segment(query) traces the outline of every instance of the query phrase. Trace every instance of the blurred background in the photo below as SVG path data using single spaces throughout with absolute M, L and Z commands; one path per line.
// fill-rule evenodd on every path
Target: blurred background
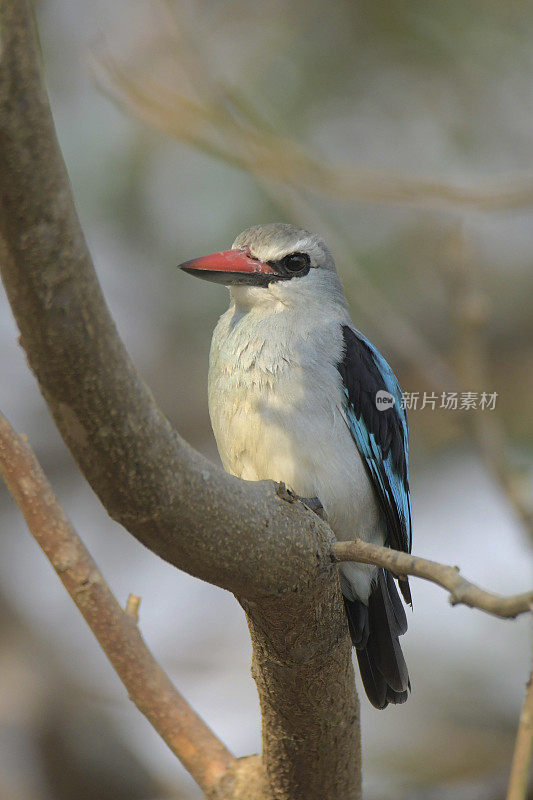
M 206 380 L 210 335 L 228 300 L 225 290 L 177 272 L 177 262 L 227 247 L 244 227 L 268 221 L 291 221 L 322 234 L 335 254 L 356 323 L 384 352 L 417 407 L 410 410 L 414 553 L 460 566 L 467 577 L 502 594 L 524 591 L 531 585 L 532 510 L 533 277 L 533 3 L 522 0 L 461 2 L 280 0 L 175 0 L 161 3 L 40 0 L 36 9 L 53 113 L 81 219 L 109 305 L 131 355 L 168 417 L 194 446 L 218 462 L 207 413 Z M 0 800 L 145 800 L 200 797 L 199 790 L 134 707 L 25 526 L 6 490 L 0 489 Z M 403 644 L 413 681 L 408 705 L 377 713 L 361 696 L 365 798 L 503 799 L 515 732 L 530 666 L 530 621 L 504 621 L 448 603 L 443 590 L 413 579 L 414 608 Z M 28 435 L 62 503 L 122 604 L 130 591 L 141 596 L 140 623 L 147 642 L 185 696 L 238 756 L 260 749 L 260 712 L 250 670 L 250 644 L 243 613 L 231 595 L 174 570 L 135 542 L 107 516 L 78 472 L 56 431 L 17 342 L 17 333 L 5 296 L 0 295 L 1 408 L 16 428 Z M 464 392 L 497 394 L 495 409 L 460 409 Z M 458 392 L 458 410 L 440 407 L 451 392 Z

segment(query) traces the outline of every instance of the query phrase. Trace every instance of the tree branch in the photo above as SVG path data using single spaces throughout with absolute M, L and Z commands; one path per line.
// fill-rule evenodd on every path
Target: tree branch
M 277 495 L 273 482 L 251 483 L 231 477 L 199 455 L 173 431 L 130 361 L 105 304 L 77 217 L 40 73 L 33 20 L 26 0 L 0 0 L 0 268 L 27 358 L 58 427 L 81 470 L 111 516 L 160 557 L 185 571 L 236 593 L 247 610 L 254 651 L 254 669 L 263 715 L 263 761 L 271 795 L 278 800 L 315 800 L 358 799 L 361 785 L 359 715 L 348 634 L 337 575 L 330 558 L 332 534 L 328 526 L 299 503 L 290 504 Z
M 31 533 L 44 552 L 101 646 L 126 689 L 131 700 L 144 715 L 204 791 L 211 793 L 237 761 L 175 688 L 146 645 L 132 616 L 123 611 L 58 501 L 29 444 L 13 430 L 6 419 L 0 413 L 0 473 L 25 518 Z
M 332 557 L 336 562 L 351 561 L 370 564 L 389 569 L 397 577 L 409 575 L 422 578 L 439 585 L 450 592 L 451 605 L 462 604 L 485 611 L 495 616 L 506 618 L 513 618 L 521 614 L 533 611 L 533 591 L 506 597 L 485 591 L 461 576 L 458 567 L 446 565 L 385 547 L 368 543 L 361 540 L 335 542 L 332 547 Z
M 513 758 L 506 800 L 526 800 L 530 774 L 530 770 L 533 753 L 533 672 L 531 672 L 527 686 L 526 696 L 520 719 Z

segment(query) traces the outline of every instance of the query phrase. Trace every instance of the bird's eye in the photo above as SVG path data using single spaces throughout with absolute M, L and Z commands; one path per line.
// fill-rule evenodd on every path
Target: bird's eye
M 284 257 L 279 263 L 284 270 L 292 275 L 300 275 L 307 274 L 310 268 L 310 258 L 308 254 L 304 253 L 293 253 Z

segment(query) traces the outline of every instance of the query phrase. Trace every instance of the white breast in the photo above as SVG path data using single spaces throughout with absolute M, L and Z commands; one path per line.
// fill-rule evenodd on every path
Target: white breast
M 337 539 L 361 538 L 378 542 L 383 542 L 383 525 L 366 470 L 340 411 L 343 397 L 341 379 L 336 366 L 342 356 L 342 325 L 345 321 L 338 318 L 300 319 L 283 311 L 258 318 L 253 308 L 243 315 L 232 308 L 221 317 L 213 335 L 209 374 L 209 407 L 212 424 L 222 462 L 228 472 L 247 480 L 270 479 L 283 482 L 300 497 L 319 497 Z M 366 600 L 373 568 L 352 564 L 343 565 L 343 592 L 347 581 L 353 588 L 353 593 Z

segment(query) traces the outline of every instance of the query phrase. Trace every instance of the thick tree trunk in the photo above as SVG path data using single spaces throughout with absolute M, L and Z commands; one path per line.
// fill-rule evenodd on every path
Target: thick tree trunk
M 258 689 L 261 707 L 263 736 L 263 756 L 275 798 L 352 798 L 361 770 L 359 734 L 360 726 L 358 697 L 355 692 L 345 693 L 343 687 L 353 683 L 353 670 L 350 656 L 351 644 L 344 634 L 345 623 L 343 610 L 335 625 L 331 625 L 331 608 L 338 605 L 337 577 L 327 573 L 305 596 L 290 591 L 274 598 L 265 598 L 259 602 L 243 601 L 241 605 L 246 609 L 253 646 L 252 674 Z M 333 687 L 340 680 L 338 692 Z

